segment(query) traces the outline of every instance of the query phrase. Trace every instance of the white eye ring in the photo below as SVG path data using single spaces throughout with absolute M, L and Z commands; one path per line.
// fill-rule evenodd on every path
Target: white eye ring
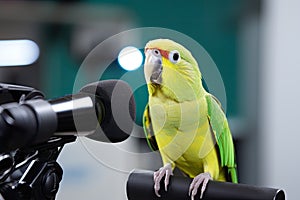
M 158 57 L 162 55 L 161 54 L 159 50 L 158 49 L 154 49 L 152 50 L 154 54 L 154 55 Z
M 170 52 L 168 58 L 169 56 L 169 60 L 173 63 L 176 63 L 180 61 L 180 53 L 176 50 L 174 50 Z

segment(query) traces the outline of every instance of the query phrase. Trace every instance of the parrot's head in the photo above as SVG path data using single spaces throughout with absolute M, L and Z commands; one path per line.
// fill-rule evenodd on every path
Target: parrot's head
M 164 94 L 171 98 L 187 100 L 188 98 L 192 98 L 199 93 L 203 89 L 202 84 L 201 78 L 201 74 L 196 61 L 189 50 L 188 50 L 183 46 L 171 40 L 167 39 L 156 39 L 148 42 L 145 47 L 145 53 L 146 57 L 144 67 L 144 71 L 145 77 L 148 87 L 149 94 L 151 95 L 156 92 L 157 89 L 162 90 Z

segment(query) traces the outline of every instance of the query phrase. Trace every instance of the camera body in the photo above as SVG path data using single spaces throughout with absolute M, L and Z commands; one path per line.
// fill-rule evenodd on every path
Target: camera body
M 72 135 L 66 136 L 52 136 L 45 142 L 37 142 L 33 144 L 14 149 L 13 147 L 8 151 L 0 151 L 0 199 L 11 200 L 32 200 L 36 199 L 43 200 L 54 200 L 59 188 L 59 184 L 62 179 L 63 171 L 59 164 L 56 161 L 63 147 L 67 143 L 73 142 L 76 140 L 76 136 Z M 8 130 L 7 125 L 13 124 L 14 117 L 9 114 L 6 109 L 24 104 L 33 100 L 43 100 L 44 96 L 42 92 L 30 87 L 0 83 L 0 116 L 7 123 L 0 123 L 0 129 L 4 130 L 1 139 L 5 140 L 5 138 L 13 137 L 10 132 L 4 132 Z M 4 143 L 5 141 L 0 141 Z

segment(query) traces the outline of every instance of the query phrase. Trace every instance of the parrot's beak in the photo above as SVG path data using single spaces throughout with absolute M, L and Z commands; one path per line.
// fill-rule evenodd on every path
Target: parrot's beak
M 162 57 L 159 51 L 155 49 L 147 49 L 145 52 L 146 57 L 144 67 L 144 72 L 147 83 L 151 83 L 160 84 L 162 83 L 162 70 L 163 72 L 162 63 Z

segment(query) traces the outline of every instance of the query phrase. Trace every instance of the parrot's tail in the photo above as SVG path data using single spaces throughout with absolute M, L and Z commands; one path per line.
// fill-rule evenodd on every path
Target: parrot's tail
M 238 183 L 237 169 L 235 167 L 231 167 L 229 168 L 228 169 L 228 180 L 233 183 Z

